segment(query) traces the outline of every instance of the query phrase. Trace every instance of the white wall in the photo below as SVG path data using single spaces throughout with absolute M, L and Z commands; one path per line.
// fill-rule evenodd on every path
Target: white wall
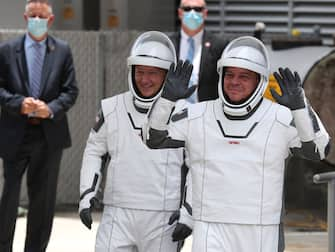
M 175 6 L 174 1 L 168 0 L 100 0 L 100 5 L 101 15 L 100 19 L 101 25 L 101 29 L 111 29 L 108 24 L 108 19 L 111 15 L 115 15 L 118 17 L 119 25 L 113 28 L 136 30 L 143 30 L 154 29 L 166 31 L 174 29 L 176 7 Z M 52 29 L 63 30 L 79 30 L 83 29 L 83 0 L 50 0 L 53 4 L 53 9 L 55 16 L 55 21 Z M 0 0 L 0 29 L 25 29 L 26 25 L 23 16 L 25 5 L 25 0 Z M 66 9 L 73 11 L 73 17 L 66 16 Z M 113 14 L 112 10 L 117 10 Z
M 83 29 L 83 1 L 81 0 L 54 0 L 53 2 L 54 12 L 56 16 L 55 24 L 54 29 L 67 30 L 79 30 Z M 68 15 L 70 10 L 73 15 L 72 16 Z
M 83 24 L 82 19 L 82 0 L 53 0 L 53 11 L 55 15 L 55 21 L 52 29 L 82 29 Z M 23 16 L 24 11 L 25 7 L 25 0 L 0 0 L 0 29 L 25 29 L 26 25 Z M 66 20 L 63 17 L 63 12 L 65 7 L 72 7 L 74 12 L 74 18 Z
M 135 30 L 146 30 L 153 29 L 165 31 L 174 30 L 176 8 L 175 6 L 175 2 L 171 0 L 104 0 L 100 0 L 101 18 L 101 29 L 112 29 L 108 25 L 108 18 L 112 15 L 117 15 L 119 21 L 119 25 L 113 28 Z
M 128 0 L 100 0 L 100 26 L 102 30 L 106 30 L 115 28 L 124 30 L 128 28 Z M 118 25 L 114 27 L 111 27 L 109 21 L 109 17 L 110 19 L 112 15 L 118 18 Z
M 177 10 L 175 5 L 175 1 L 169 0 L 143 0 L 139 1 L 133 0 L 129 0 L 128 9 L 128 28 L 131 30 L 148 30 L 150 29 L 164 31 L 170 31 L 174 30 L 175 20 L 175 14 Z
M 0 3 L 0 28 L 3 29 L 25 29 L 25 22 L 23 16 L 25 5 L 25 1 L 23 0 L 1 0 Z

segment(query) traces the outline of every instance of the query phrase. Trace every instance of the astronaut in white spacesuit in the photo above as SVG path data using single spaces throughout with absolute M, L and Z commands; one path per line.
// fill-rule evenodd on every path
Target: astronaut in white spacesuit
M 299 76 L 288 69 L 279 69 L 274 75 L 281 88 L 281 94 L 271 91 L 277 103 L 262 97 L 268 83 L 270 71 L 270 64 L 266 48 L 262 42 L 252 37 L 247 36 L 237 38 L 229 43 L 217 65 L 220 78 L 218 86 L 219 99 L 189 105 L 187 109 L 173 115 L 168 123 L 168 119 L 176 101 L 193 90 L 187 87 L 188 79 L 192 70 L 188 62 L 178 62 L 176 69 L 172 66 L 168 73 L 162 94 L 151 110 L 145 137 L 147 144 L 150 148 L 162 148 L 173 144 L 185 147 L 192 179 L 192 211 L 194 222 L 192 251 L 197 252 L 248 252 L 252 251 L 263 252 L 271 252 L 278 251 L 279 227 L 282 204 L 285 159 L 291 154 L 314 160 L 324 159 L 329 151 L 329 136 L 318 117 L 306 100 Z
M 106 152 L 111 156 L 108 166 L 103 200 L 104 206 L 102 218 L 97 234 L 95 251 L 102 252 L 166 252 L 177 251 L 177 242 L 172 242 L 172 236 L 176 222 L 172 225 L 168 224 L 170 216 L 180 207 L 181 191 L 181 168 L 184 159 L 182 148 L 151 150 L 142 141 L 142 127 L 147 119 L 147 112 L 153 103 L 160 95 L 162 91 L 162 85 L 171 64 L 176 62 L 176 53 L 173 45 L 167 36 L 160 32 L 152 31 L 144 33 L 138 37 L 133 46 L 128 60 L 129 74 L 129 91 L 101 101 L 101 111 L 94 127 L 89 135 L 83 157 L 80 179 L 80 197 L 79 212 L 82 222 L 90 229 L 92 224 L 91 209 L 101 181 L 101 158 Z M 179 229 L 174 235 L 178 236 Z

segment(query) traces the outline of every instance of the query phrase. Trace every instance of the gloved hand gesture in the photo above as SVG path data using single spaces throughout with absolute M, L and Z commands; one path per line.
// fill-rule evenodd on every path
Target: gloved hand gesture
M 176 221 L 178 221 L 180 217 L 180 210 L 177 210 L 173 212 L 169 219 L 169 220 L 168 224 L 171 225 Z
M 174 102 L 180 99 L 184 99 L 190 96 L 196 89 L 196 85 L 192 86 L 193 87 L 188 88 L 188 84 L 192 74 L 193 66 L 190 62 L 186 60 L 185 62 L 179 60 L 175 69 L 175 63 L 172 63 L 165 79 L 163 91 L 161 96 L 166 99 Z
M 86 208 L 82 210 L 81 210 L 79 214 L 80 216 L 81 222 L 89 229 L 91 229 L 91 227 L 93 220 L 92 222 L 91 210 L 90 208 Z
M 89 204 L 85 206 L 85 201 L 87 201 L 84 196 L 84 198 L 80 201 L 80 208 L 79 215 L 82 223 L 89 229 L 91 229 L 92 221 L 93 223 L 92 219 L 91 210 L 98 204 L 98 199 L 94 197 L 89 200 Z
M 172 240 L 175 241 L 181 241 L 186 239 L 192 233 L 192 229 L 185 224 L 178 222 L 172 234 Z M 177 210 L 170 216 L 168 224 L 171 225 L 176 221 L 179 221 L 180 216 L 180 212 L 181 211 Z
M 282 92 L 281 97 L 272 87 L 270 90 L 273 97 L 278 103 L 289 108 L 290 110 L 294 110 L 301 109 L 306 107 L 305 100 L 305 96 L 301 81 L 299 76 L 297 72 L 294 72 L 294 76 L 289 68 L 279 68 L 279 73 L 274 71 L 274 76 L 278 83 Z

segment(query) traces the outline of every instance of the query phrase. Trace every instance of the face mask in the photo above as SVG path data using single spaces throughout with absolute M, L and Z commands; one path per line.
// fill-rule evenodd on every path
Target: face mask
M 28 23 L 27 28 L 30 34 L 31 33 L 34 37 L 39 38 L 43 36 L 43 35 L 47 33 L 48 29 L 48 18 L 44 19 L 40 18 L 28 18 Z
M 199 12 L 194 12 L 196 11 L 192 10 L 188 12 L 184 12 L 183 17 L 183 23 L 187 28 L 191 30 L 195 30 L 199 28 L 203 23 L 204 22 L 203 15 L 203 14 Z

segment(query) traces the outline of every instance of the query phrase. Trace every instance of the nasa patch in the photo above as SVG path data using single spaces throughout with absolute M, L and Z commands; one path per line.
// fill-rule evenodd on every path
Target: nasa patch
M 97 132 L 99 131 L 104 122 L 104 117 L 102 111 L 99 111 L 98 115 L 96 116 L 96 120 L 95 120 L 96 122 L 93 128 L 94 131 Z

